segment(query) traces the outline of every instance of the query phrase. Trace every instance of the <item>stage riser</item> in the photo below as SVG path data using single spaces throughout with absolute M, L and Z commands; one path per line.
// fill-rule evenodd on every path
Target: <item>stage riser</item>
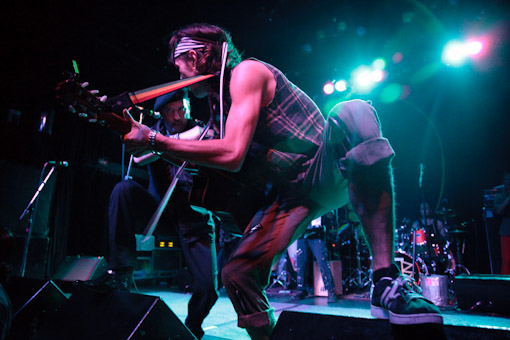
M 455 340 L 473 339 L 477 340 L 510 339 L 510 332 L 470 327 L 445 326 L 429 324 L 401 326 L 392 326 L 387 320 L 369 319 L 307 313 L 284 311 L 280 316 L 270 340 L 336 340 L 345 339 L 368 340 L 386 340 L 390 339 L 401 340 L 413 339 Z
M 499 314 L 510 315 L 510 276 L 506 275 L 472 275 L 468 276 L 457 276 L 454 281 L 454 290 L 457 298 L 458 306 L 461 310 L 471 310 L 481 312 L 497 313 Z

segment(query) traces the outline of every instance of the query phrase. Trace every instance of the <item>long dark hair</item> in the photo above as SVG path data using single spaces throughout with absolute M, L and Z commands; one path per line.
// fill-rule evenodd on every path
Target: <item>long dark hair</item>
M 203 74 L 217 74 L 221 68 L 222 46 L 224 42 L 228 43 L 226 68 L 231 69 L 241 62 L 241 55 L 233 44 L 230 33 L 224 29 L 214 25 L 203 23 L 196 23 L 181 28 L 177 31 L 173 32 L 169 42 L 169 62 L 174 63 L 174 52 L 177 45 L 182 37 L 197 38 L 203 38 L 216 42 L 213 44 L 205 44 L 205 47 L 197 51 L 199 55 L 197 70 Z

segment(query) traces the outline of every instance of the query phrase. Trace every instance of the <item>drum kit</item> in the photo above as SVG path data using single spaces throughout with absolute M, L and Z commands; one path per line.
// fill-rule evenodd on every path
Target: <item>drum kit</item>
M 452 286 L 454 276 L 463 273 L 470 274 L 468 269 L 462 263 L 462 255 L 464 251 L 465 240 L 469 229 L 469 222 L 457 223 L 457 215 L 452 210 L 444 210 L 436 213 L 437 218 L 441 220 L 447 229 L 448 237 L 444 240 L 429 233 L 422 227 L 413 228 L 410 219 L 402 219 L 397 225 L 394 235 L 394 261 L 399 267 L 403 274 L 411 277 L 421 286 L 424 295 L 439 306 L 446 306 L 449 302 L 449 295 L 453 295 Z M 344 291 L 363 291 L 370 285 L 371 269 L 371 259 L 368 248 L 361 235 L 361 227 L 357 221 L 350 221 L 337 228 L 329 229 L 328 243 L 334 243 L 334 249 L 342 260 L 344 277 Z
M 398 253 L 402 253 L 410 257 L 416 264 L 421 274 L 430 275 L 434 274 L 439 275 L 454 275 L 462 273 L 470 274 L 468 270 L 462 263 L 462 256 L 464 251 L 465 237 L 468 232 L 469 226 L 469 222 L 456 223 L 452 224 L 451 222 L 456 220 L 456 214 L 450 210 L 436 212 L 436 215 L 442 220 L 447 232 L 448 238 L 442 238 L 432 233 L 429 233 L 422 227 L 413 228 L 408 219 L 404 219 L 395 230 L 395 248 Z
M 457 216 L 450 210 L 435 213 L 447 228 L 448 238 L 439 238 L 429 232 L 422 227 L 413 227 L 410 219 L 402 219 L 397 225 L 394 235 L 394 262 L 403 274 L 413 278 L 416 283 L 421 286 L 423 295 L 440 307 L 448 307 L 451 303 L 451 298 L 455 295 L 453 291 L 453 278 L 459 274 L 471 274 L 462 263 L 462 256 L 464 252 L 465 240 L 470 228 L 469 222 L 457 223 Z M 345 216 L 341 216 L 341 211 L 337 211 L 332 218 L 323 218 L 322 222 L 326 230 L 325 236 L 331 260 L 342 260 L 343 287 L 344 293 L 356 293 L 367 294 L 371 284 L 372 271 L 371 266 L 372 259 L 359 220 L 350 217 L 349 212 L 346 208 Z M 295 282 L 295 271 L 293 257 L 297 250 L 290 247 L 279 262 L 275 263 L 273 270 L 275 276 L 270 288 L 277 286 L 289 290 Z
M 447 229 L 447 238 L 439 237 L 421 227 L 413 227 L 409 224 L 409 220 L 403 220 L 399 227 L 395 229 L 395 246 L 397 250 L 395 258 L 396 263 L 402 258 L 401 272 L 405 275 L 411 276 L 422 288 L 422 294 L 439 307 L 449 307 L 455 295 L 453 291 L 453 281 L 455 276 L 462 273 L 470 274 L 469 270 L 462 264 L 462 255 L 464 251 L 465 238 L 469 228 L 469 222 L 457 223 L 451 223 L 456 220 L 456 214 L 449 210 L 444 210 L 436 213 Z

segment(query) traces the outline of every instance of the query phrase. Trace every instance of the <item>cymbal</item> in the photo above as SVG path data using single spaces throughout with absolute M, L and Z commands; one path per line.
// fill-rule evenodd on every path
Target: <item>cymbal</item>
M 467 230 L 453 229 L 451 230 L 449 230 L 448 233 L 453 234 L 458 234 L 465 233 L 469 232 Z
M 349 223 L 345 223 L 338 227 L 334 227 L 326 228 L 328 232 L 333 233 L 340 233 L 347 229 L 351 226 Z
M 434 213 L 437 215 L 439 215 L 444 216 L 442 215 L 449 217 L 455 217 L 457 216 L 455 212 L 451 209 L 448 209 L 444 210 L 439 210 Z

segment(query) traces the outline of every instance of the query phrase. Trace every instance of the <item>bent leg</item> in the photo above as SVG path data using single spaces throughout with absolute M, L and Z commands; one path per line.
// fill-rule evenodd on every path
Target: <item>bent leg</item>
M 389 267 L 393 261 L 394 213 L 394 200 L 392 170 L 389 163 L 382 163 L 353 175 L 349 184 L 349 193 L 352 205 L 354 209 L 359 217 L 369 244 L 372 257 L 372 266 L 374 271 L 380 269 Z
M 282 200 L 282 202 L 275 202 L 267 208 L 256 215 L 245 232 L 229 261 L 222 270 L 222 276 L 226 290 L 238 315 L 238 326 L 246 329 L 253 339 L 268 339 L 276 323 L 274 309 L 270 306 L 264 289 L 269 285 L 270 274 L 273 263 L 286 249 L 292 242 L 296 240 L 313 218 L 313 210 L 300 202 L 289 200 Z
M 390 163 L 394 153 L 388 141 L 382 135 L 380 124 L 375 109 L 367 102 L 359 100 L 354 100 L 338 104 L 332 109 L 328 121 L 328 126 L 338 139 L 329 147 L 336 148 L 340 155 L 338 167 L 343 176 L 349 180 L 348 188 L 350 201 L 359 217 L 369 244 L 373 262 L 373 269 L 387 268 L 393 261 L 394 205 L 393 175 Z
M 156 199 L 144 188 L 136 182 L 132 181 L 123 181 L 116 184 L 110 196 L 109 207 L 109 250 L 108 263 L 110 269 L 125 267 L 133 267 L 135 262 L 136 242 L 134 234 L 141 233 L 150 219 L 158 204 Z

